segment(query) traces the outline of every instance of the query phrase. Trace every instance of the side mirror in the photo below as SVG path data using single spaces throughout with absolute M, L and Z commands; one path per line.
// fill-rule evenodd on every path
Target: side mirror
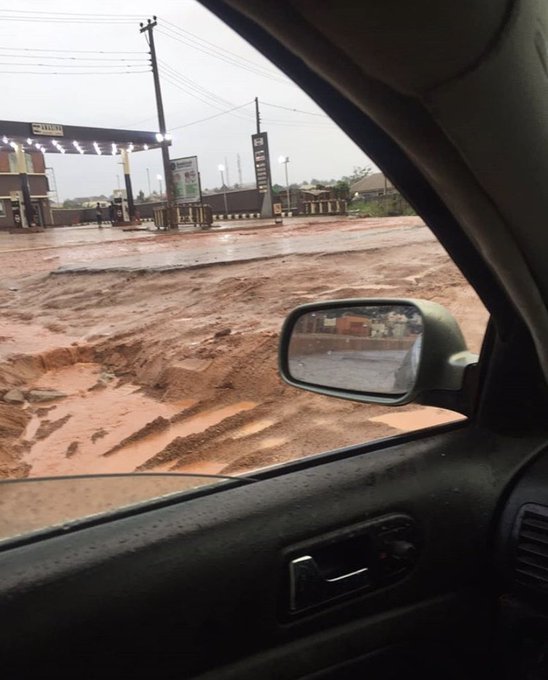
M 462 388 L 467 368 L 477 363 L 478 357 L 468 351 L 458 324 L 448 311 L 439 304 L 423 300 L 364 299 L 323 302 L 300 306 L 289 314 L 282 329 L 279 360 L 281 377 L 290 385 L 326 395 L 364 402 L 396 406 L 414 402 L 450 408 L 466 413 L 463 399 L 456 398 Z

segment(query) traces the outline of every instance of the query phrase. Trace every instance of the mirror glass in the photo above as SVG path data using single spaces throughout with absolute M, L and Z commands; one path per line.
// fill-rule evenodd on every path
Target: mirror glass
M 362 392 L 386 394 L 390 395 L 407 393 L 413 388 L 421 355 L 423 324 L 421 314 L 414 305 L 390 305 L 350 306 L 306 312 L 296 322 L 290 338 L 288 354 L 288 366 L 291 377 L 303 383 Z

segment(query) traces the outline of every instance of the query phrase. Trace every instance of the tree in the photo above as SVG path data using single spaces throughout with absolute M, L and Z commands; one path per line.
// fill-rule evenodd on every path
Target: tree
M 342 176 L 341 181 L 347 182 L 350 186 L 370 174 L 372 170 L 370 166 L 354 166 L 352 174 L 347 176 Z
M 145 195 L 143 190 L 140 190 L 137 195 L 136 202 L 140 203 L 144 203 L 145 201 Z
M 333 188 L 335 195 L 336 199 L 348 200 L 350 191 L 350 186 L 348 182 L 343 179 L 335 183 Z
M 66 199 L 63 203 L 63 208 L 77 208 L 81 207 L 81 204 L 77 201 L 73 199 Z

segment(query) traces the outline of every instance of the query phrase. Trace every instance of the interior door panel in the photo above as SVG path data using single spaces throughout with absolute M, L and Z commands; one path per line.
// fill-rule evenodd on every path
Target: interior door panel
M 492 611 L 488 564 L 491 558 L 490 534 L 499 498 L 523 462 L 541 449 L 543 437 L 499 437 L 468 424 L 434 429 L 408 437 L 406 441 L 386 440 L 298 463 L 294 467 L 263 472 L 256 483 L 232 488 L 212 488 L 211 493 L 135 514 L 4 550 L 0 555 L 1 650 L 3 658 L 17 661 L 17 671 L 49 662 L 88 672 L 122 662 L 129 672 L 166 666 L 167 677 L 190 677 L 209 672 L 206 677 L 247 678 L 298 678 L 320 672 L 343 673 L 356 658 L 357 668 L 390 668 L 376 652 L 397 645 L 389 655 L 394 668 L 423 645 L 432 650 L 448 649 L 440 656 L 449 660 L 446 677 L 485 677 Z M 356 535 L 355 528 L 366 528 L 388 516 L 410 518 L 420 550 L 412 567 L 400 580 L 357 591 L 291 615 L 288 584 L 290 561 L 305 546 L 325 544 L 325 536 Z M 430 665 L 437 655 L 433 653 L 422 659 Z

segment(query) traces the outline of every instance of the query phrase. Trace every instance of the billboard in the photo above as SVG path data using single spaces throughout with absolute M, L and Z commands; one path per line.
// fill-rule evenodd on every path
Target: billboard
M 270 188 L 270 175 L 269 156 L 267 132 L 255 134 L 252 135 L 253 156 L 256 176 L 257 190 L 262 194 L 268 193 Z
M 198 202 L 201 200 L 197 156 L 170 160 L 175 200 L 180 203 Z

